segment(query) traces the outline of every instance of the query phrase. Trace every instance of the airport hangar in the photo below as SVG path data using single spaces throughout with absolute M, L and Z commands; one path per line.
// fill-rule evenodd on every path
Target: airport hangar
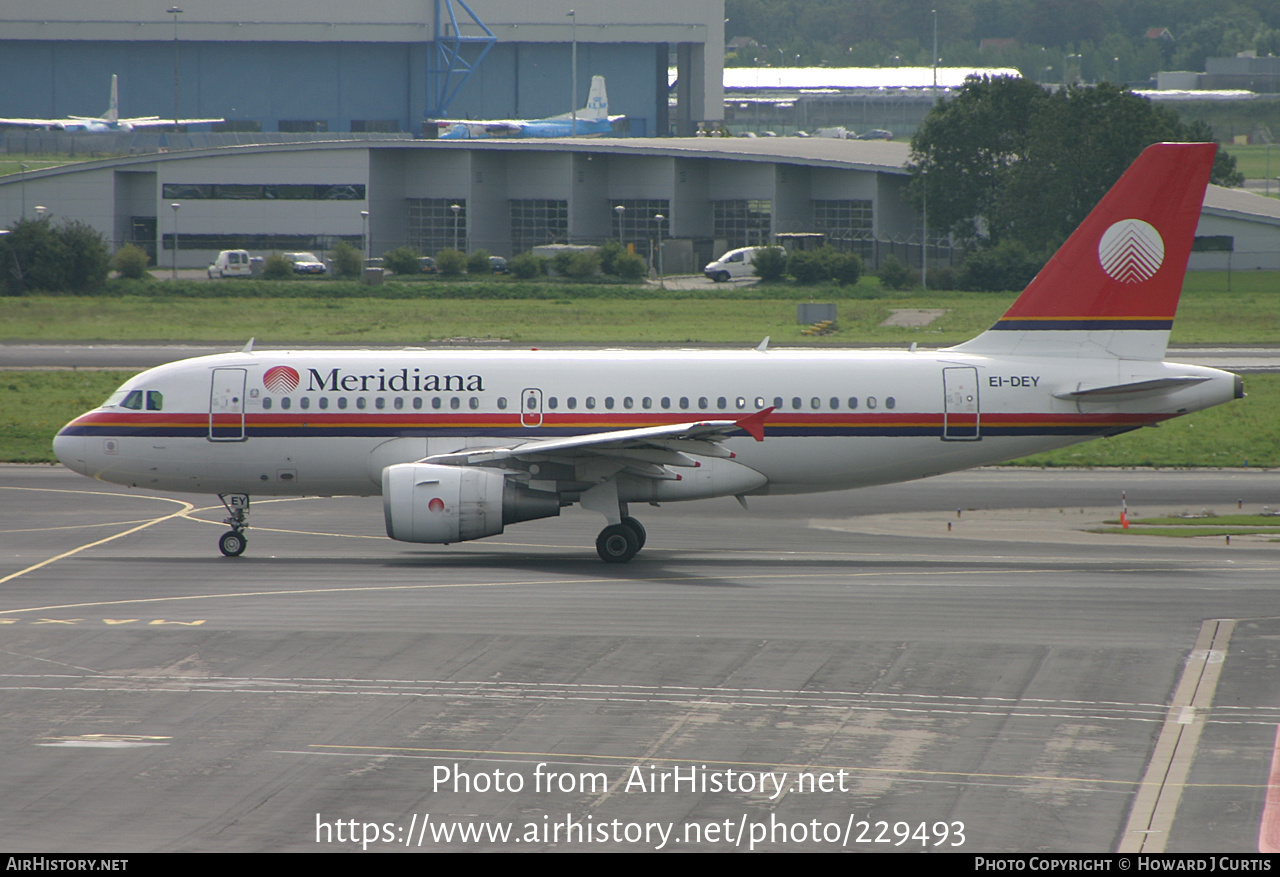
M 157 0 L 39 0 L 0 0 L 0 117 L 51 118 L 99 115 L 106 107 L 111 74 L 119 75 L 120 115 L 226 119 L 214 131 L 271 132 L 406 132 L 420 136 L 426 118 L 535 119 L 565 113 L 585 103 L 592 75 L 606 76 L 611 113 L 627 115 L 632 136 L 694 135 L 700 123 L 723 119 L 724 0 L 467 0 L 370 0 L 357 4 L 303 0 L 219 0 L 215 3 L 180 4 L 186 11 L 172 14 Z M 678 68 L 678 85 L 668 91 L 668 65 Z
M 860 253 L 873 267 L 888 253 L 918 265 L 921 217 L 905 198 L 907 145 L 899 142 L 785 138 L 637 138 L 505 141 L 349 140 L 210 148 L 99 160 L 0 177 L 0 218 L 6 226 L 24 215 L 83 221 L 101 232 L 114 249 L 130 241 L 148 250 L 162 267 L 177 267 L 202 268 L 222 249 L 246 249 L 257 255 L 274 251 L 327 250 L 343 239 L 376 255 L 406 244 L 427 255 L 452 247 L 508 256 L 548 243 L 597 244 L 615 238 L 648 258 L 660 238 L 667 273 L 693 272 L 728 248 L 776 242 L 779 235 L 820 233 L 835 246 Z M 1192 269 L 1280 269 L 1280 202 L 1245 192 L 1209 187 Z M 944 240 L 931 242 L 931 264 L 944 263 L 950 252 Z

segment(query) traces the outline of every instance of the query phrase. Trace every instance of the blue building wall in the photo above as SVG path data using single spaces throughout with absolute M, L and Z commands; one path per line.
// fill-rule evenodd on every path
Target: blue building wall
M 396 120 L 401 131 L 419 132 L 426 105 L 428 44 L 380 43 L 220 43 L 179 41 L 180 116 L 258 121 L 264 132 L 276 131 L 281 120 L 324 120 L 332 132 L 350 131 L 352 120 Z M 173 42 L 41 42 L 0 40 L 0 116 L 42 118 L 101 114 L 108 105 L 110 75 L 119 75 L 121 116 L 168 115 L 173 113 Z M 562 44 L 507 44 L 496 45 L 457 96 L 448 115 L 466 118 L 541 118 L 571 110 L 571 45 Z M 578 44 L 578 103 L 584 104 L 592 75 L 606 76 L 611 113 L 634 117 L 633 134 L 652 134 L 666 99 L 665 45 Z

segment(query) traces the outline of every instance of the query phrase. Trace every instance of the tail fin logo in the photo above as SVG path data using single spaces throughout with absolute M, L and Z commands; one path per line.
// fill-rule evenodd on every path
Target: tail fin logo
M 1162 265 L 1165 253 L 1164 241 L 1158 231 L 1150 224 L 1138 219 L 1126 219 L 1111 225 L 1101 237 L 1098 247 L 1098 254 L 1101 266 L 1109 277 L 1123 283 L 1138 283 L 1152 278 Z

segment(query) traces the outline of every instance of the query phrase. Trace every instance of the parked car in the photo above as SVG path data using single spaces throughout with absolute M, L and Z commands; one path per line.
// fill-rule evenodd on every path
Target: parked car
M 723 282 L 731 280 L 754 278 L 753 261 L 757 253 L 768 248 L 762 247 L 748 247 L 731 250 L 725 253 L 715 261 L 705 265 L 704 274 L 710 279 L 716 282 Z
M 232 277 L 248 277 L 252 275 L 251 258 L 246 250 L 222 250 L 207 270 L 207 274 L 210 279 Z
M 283 254 L 284 259 L 292 264 L 293 271 L 297 274 L 327 274 L 326 266 L 311 252 L 288 252 Z
M 872 129 L 856 136 L 856 140 L 893 140 L 893 135 L 890 131 L 882 129 Z
M 419 265 L 420 263 L 422 273 L 434 274 L 439 272 L 434 258 L 429 256 L 424 256 L 419 258 Z
M 508 274 L 507 260 L 503 257 L 497 256 L 489 256 L 490 268 L 492 274 Z

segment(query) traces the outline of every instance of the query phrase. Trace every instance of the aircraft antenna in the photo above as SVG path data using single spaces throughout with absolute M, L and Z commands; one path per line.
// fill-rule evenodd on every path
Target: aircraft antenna
M 254 344 L 256 339 L 255 337 L 251 337 L 241 350 L 242 353 L 252 353 Z

